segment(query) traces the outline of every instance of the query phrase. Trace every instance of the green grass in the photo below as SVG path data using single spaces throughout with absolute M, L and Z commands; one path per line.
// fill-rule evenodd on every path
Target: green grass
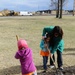
M 42 35 L 42 31 L 45 26 L 49 26 L 53 25 L 53 26 L 57 25 L 61 26 L 64 32 L 64 34 L 63 38 L 65 42 L 65 48 L 70 48 L 68 49 L 73 48 L 71 49 L 75 48 L 75 17 L 71 16 L 64 16 L 63 19 L 57 19 L 53 16 L 31 16 L 27 17 L 17 17 L 19 18 L 15 17 L 12 18 L 10 17 L 5 18 L 1 17 L 0 20 L 0 67 L 1 65 L 0 69 L 8 68 L 9 67 L 19 65 L 19 62 L 18 61 L 14 59 L 15 52 L 17 51 L 17 47 L 16 42 L 17 42 L 16 37 L 17 34 L 19 37 L 20 38 L 26 39 L 30 48 L 32 48 L 33 52 L 33 54 L 34 60 L 36 65 L 42 64 L 42 61 L 39 54 L 40 49 L 39 46 L 40 41 L 42 36 L 40 35 Z M 65 57 L 64 59 L 66 59 Z M 38 59 L 39 61 L 37 61 Z M 40 60 L 41 62 L 39 62 Z

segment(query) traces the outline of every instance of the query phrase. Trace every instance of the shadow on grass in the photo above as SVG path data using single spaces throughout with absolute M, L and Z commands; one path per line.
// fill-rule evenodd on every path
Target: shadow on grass
M 65 48 L 64 51 L 75 51 L 75 48 Z
M 0 70 L 0 75 L 9 75 L 20 74 L 21 72 L 19 64 L 18 66 L 14 66 Z
M 19 64 L 18 66 L 14 66 L 0 70 L 0 75 L 17 75 L 15 74 L 19 75 L 21 72 Z M 75 66 L 70 66 L 68 67 L 64 67 L 64 70 L 62 71 L 63 75 L 75 75 Z M 40 72 L 42 71 L 38 71 L 42 69 L 42 66 L 36 66 L 37 68 L 37 72 L 38 70 L 37 75 L 57 75 L 57 73 L 55 70 L 55 69 L 51 71 L 50 69 L 45 73 Z M 58 74 L 58 75 L 62 75 L 60 74 Z M 58 72 L 59 73 L 59 70 Z
M 69 53 L 65 54 L 62 55 L 74 55 L 75 57 L 75 53 Z
M 63 53 L 63 55 L 75 55 L 75 52 L 74 51 L 75 51 L 75 48 L 66 48 L 64 49 L 64 52 L 69 52 L 69 53 Z M 70 53 L 71 52 L 71 53 Z

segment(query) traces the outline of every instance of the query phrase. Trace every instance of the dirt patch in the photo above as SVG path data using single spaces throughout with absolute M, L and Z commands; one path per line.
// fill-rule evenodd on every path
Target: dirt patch
M 38 75 L 75 75 L 75 66 L 68 67 L 64 67 L 64 70 L 62 71 L 57 69 L 57 72 L 56 69 L 52 69 L 48 68 L 48 71 L 45 73 L 41 73 L 43 72 L 42 67 L 43 66 L 39 67 L 39 70 L 37 66 L 38 71 Z M 39 71 L 40 70 L 42 71 Z

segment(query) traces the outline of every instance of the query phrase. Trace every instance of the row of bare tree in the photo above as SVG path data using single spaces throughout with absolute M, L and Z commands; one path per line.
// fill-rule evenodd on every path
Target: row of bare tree
M 51 0 L 51 2 L 52 4 L 50 5 L 55 6 L 56 12 L 56 18 L 57 18 L 61 19 L 62 17 L 62 9 L 65 4 L 69 2 L 66 2 L 69 0 Z

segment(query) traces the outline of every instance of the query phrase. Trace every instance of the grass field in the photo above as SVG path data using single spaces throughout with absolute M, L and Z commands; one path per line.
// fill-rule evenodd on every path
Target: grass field
M 28 43 L 30 48 L 32 48 L 33 52 L 33 56 L 34 60 L 36 66 L 40 67 L 41 64 L 42 66 L 42 58 L 39 54 L 40 49 L 39 44 L 41 39 L 42 31 L 45 26 L 53 26 L 57 25 L 61 26 L 64 32 L 64 36 L 63 38 L 65 42 L 65 49 L 63 53 L 64 67 L 75 66 L 75 17 L 71 16 L 63 16 L 63 19 L 56 19 L 55 16 L 27 16 L 23 17 L 0 17 L 0 75 L 21 75 L 20 66 L 20 65 L 19 61 L 14 58 L 15 52 L 17 51 L 17 47 L 16 42 L 17 42 L 16 37 L 17 34 L 19 37 L 20 38 L 26 39 Z M 39 73 L 42 70 L 38 70 Z M 48 63 L 49 65 L 49 62 Z

